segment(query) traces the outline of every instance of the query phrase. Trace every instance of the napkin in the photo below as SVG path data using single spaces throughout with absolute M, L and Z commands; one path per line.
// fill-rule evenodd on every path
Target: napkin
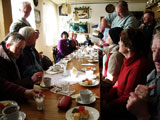
M 79 94 L 75 94 L 71 96 L 74 100 L 75 99 L 81 95 Z M 96 97 L 95 98 L 99 99 L 100 97 L 95 94 L 92 95 Z
M 95 64 L 87 63 L 89 64 L 80 64 L 85 66 L 87 65 L 94 66 L 95 66 Z
M 72 95 L 75 91 L 76 90 L 63 91 L 62 90 L 60 87 L 55 87 L 50 90 L 50 91 L 57 94 L 60 94 L 68 96 Z

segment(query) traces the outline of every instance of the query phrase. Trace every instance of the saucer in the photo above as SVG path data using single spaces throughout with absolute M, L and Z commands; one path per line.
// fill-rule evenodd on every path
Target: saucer
M 85 103 L 82 101 L 80 96 L 79 95 L 76 99 L 76 102 L 82 104 L 90 104 L 95 102 L 96 100 L 95 96 L 91 96 L 90 101 L 87 103 Z
M 26 116 L 27 115 L 23 112 L 19 111 L 19 116 L 18 120 L 25 120 Z M 1 120 L 8 120 L 6 118 L 2 116 L 0 119 Z
M 41 81 L 40 86 L 43 88 L 50 88 L 54 86 L 54 85 L 49 86 L 51 87 L 46 87 L 43 81 L 42 83 Z

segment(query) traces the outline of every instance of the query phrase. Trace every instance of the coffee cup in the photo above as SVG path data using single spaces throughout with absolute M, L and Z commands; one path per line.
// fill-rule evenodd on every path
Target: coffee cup
M 49 77 L 44 77 L 43 80 L 45 86 L 47 87 L 51 87 L 51 78 Z
M 92 91 L 91 91 L 87 89 L 85 90 L 80 90 L 80 96 L 81 100 L 85 103 L 89 103 L 90 102 L 91 94 L 92 96 Z
M 2 115 L 4 115 L 0 118 L 4 118 L 6 120 L 18 120 L 19 116 L 19 108 L 21 108 L 17 105 L 10 105 L 6 106 L 2 111 Z

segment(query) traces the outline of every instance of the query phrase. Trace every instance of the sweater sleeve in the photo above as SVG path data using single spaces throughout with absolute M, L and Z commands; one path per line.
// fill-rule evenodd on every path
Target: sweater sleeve
M 67 55 L 66 54 L 65 50 L 66 48 L 64 44 L 63 40 L 60 40 L 58 44 L 58 47 L 59 53 L 63 56 Z
M 2 96 L 0 98 L 3 99 L 9 99 L 22 102 L 26 101 L 25 96 L 25 90 L 27 89 L 19 85 L 12 83 L 14 82 L 10 82 L 7 80 L 3 80 L 5 79 L 1 80 L 0 85 L 0 92 Z
M 146 67 L 144 66 L 147 66 L 144 62 L 143 65 L 138 65 L 136 66 L 129 72 L 126 85 L 124 86 L 126 86 L 124 90 L 122 91 L 124 91 L 120 97 L 116 98 L 118 99 L 113 100 L 111 104 L 115 105 L 120 104 L 120 105 L 125 104 L 126 104 L 127 101 L 130 94 L 130 92 L 134 91 L 134 90 L 138 84 L 144 84 L 146 80 L 147 74 L 148 73 Z
M 120 72 L 123 61 L 123 57 L 122 54 L 119 53 L 115 53 L 110 56 L 107 70 L 107 79 L 111 80 L 113 83 L 116 81 Z

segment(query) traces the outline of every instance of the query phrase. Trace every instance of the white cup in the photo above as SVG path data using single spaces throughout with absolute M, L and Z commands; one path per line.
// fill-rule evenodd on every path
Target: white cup
M 89 103 L 92 93 L 93 92 L 87 89 L 85 90 L 80 90 L 80 96 L 81 100 L 85 103 Z
M 51 78 L 49 77 L 44 77 L 43 80 L 45 86 L 47 87 L 51 87 Z
M 18 120 L 19 116 L 19 108 L 21 108 L 17 105 L 8 105 L 10 106 L 6 106 L 2 111 L 2 115 L 4 115 L 0 118 L 4 118 L 6 120 Z
M 44 108 L 44 95 L 37 97 L 34 98 L 36 103 L 37 109 L 38 110 L 43 110 Z

